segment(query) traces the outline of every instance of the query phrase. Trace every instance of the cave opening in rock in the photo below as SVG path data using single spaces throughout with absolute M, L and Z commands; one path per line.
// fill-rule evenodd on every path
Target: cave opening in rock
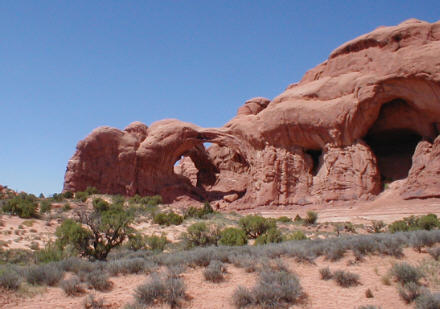
M 318 149 L 320 150 L 306 150 L 305 152 L 312 158 L 313 162 L 313 167 L 311 171 L 312 175 L 315 176 L 317 175 L 320 168 L 320 159 L 322 155 L 322 150 Z
M 422 140 L 422 136 L 417 132 L 417 117 L 411 117 L 417 113 L 405 100 L 399 99 L 395 99 L 383 105 L 378 118 L 368 132 L 364 139 L 376 156 L 378 168 L 380 172 L 383 184 L 402 179 L 407 177 L 412 164 L 412 157 L 417 144 Z

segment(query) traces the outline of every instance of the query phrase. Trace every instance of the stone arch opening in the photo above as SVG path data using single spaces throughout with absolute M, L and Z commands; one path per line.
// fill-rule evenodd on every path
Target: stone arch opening
M 174 172 L 183 176 L 187 177 L 191 182 L 194 187 L 201 188 L 206 185 L 211 185 L 215 183 L 216 179 L 216 174 L 219 172 L 216 166 L 211 161 L 207 152 L 203 144 L 199 144 L 178 157 L 174 166 Z
M 421 114 L 413 104 L 401 98 L 397 98 L 382 105 L 378 117 L 369 130 L 364 138 L 364 140 L 369 146 L 376 157 L 378 169 L 381 175 L 382 183 L 386 184 L 393 181 L 406 178 L 412 165 L 412 157 L 418 143 L 425 137 L 421 131 L 419 123 L 423 118 Z
M 316 176 L 318 173 L 321 166 L 321 161 L 322 153 L 323 153 L 321 149 L 316 150 L 310 149 L 312 150 L 306 150 L 305 153 L 309 155 L 311 157 L 313 165 L 311 172 L 312 176 Z

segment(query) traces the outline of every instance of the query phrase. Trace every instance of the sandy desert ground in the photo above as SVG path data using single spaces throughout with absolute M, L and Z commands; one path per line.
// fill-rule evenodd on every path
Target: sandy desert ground
M 384 283 L 384 279 L 394 263 L 404 261 L 416 266 L 430 267 L 431 277 L 423 279 L 422 284 L 428 287 L 432 292 L 440 291 L 440 262 L 434 261 L 426 251 L 418 252 L 411 248 L 405 248 L 403 258 L 375 255 L 366 257 L 365 261 L 357 262 L 350 251 L 340 261 L 332 262 L 320 257 L 315 260 L 315 264 L 301 263 L 289 258 L 281 258 L 290 270 L 297 275 L 306 294 L 305 298 L 298 304 L 290 308 L 356 308 L 362 305 L 375 305 L 384 308 L 413 308 L 413 304 L 406 304 L 399 296 L 396 282 Z M 346 203 L 332 205 L 283 209 L 257 209 L 253 211 L 267 217 L 287 216 L 293 218 L 299 213 L 303 217 L 308 210 L 315 210 L 320 216 L 316 227 L 305 227 L 304 231 L 310 235 L 317 231 L 332 233 L 332 222 L 351 222 L 358 227 L 357 233 L 365 234 L 372 220 L 381 220 L 387 223 L 412 215 L 421 215 L 429 213 L 440 214 L 440 199 L 435 199 L 403 201 L 389 194 L 384 194 L 374 201 L 364 202 L 355 205 Z M 0 308 L 83 308 L 87 295 L 92 294 L 98 299 L 103 299 L 103 308 L 121 308 L 134 301 L 133 295 L 136 287 L 148 280 L 148 274 L 133 274 L 111 277 L 112 287 L 110 291 L 101 292 L 90 289 L 80 296 L 67 296 L 60 287 L 28 287 L 25 293 L 15 293 L 4 290 L 0 294 Z M 252 287 L 257 280 L 257 273 L 248 273 L 242 268 L 238 268 L 228 263 L 224 282 L 214 283 L 206 281 L 203 276 L 203 267 L 190 268 L 181 274 L 186 286 L 186 297 L 183 303 L 183 308 L 233 308 L 232 295 L 237 286 Z M 38 243 L 38 247 L 43 247 L 45 242 L 54 238 L 55 228 L 61 221 L 54 217 L 48 220 L 26 220 L 13 216 L 3 215 L 0 239 L 5 248 L 32 248 L 32 243 Z M 360 285 L 348 288 L 339 287 L 333 280 L 325 281 L 320 279 L 319 269 L 327 266 L 332 270 L 347 270 L 360 276 Z M 179 239 L 180 235 L 190 223 L 176 227 L 163 227 L 147 222 L 137 222 L 136 228 L 144 233 L 166 233 L 168 238 L 174 241 Z M 366 294 L 367 289 L 371 290 L 373 297 L 367 299 Z M 157 308 L 169 306 L 157 305 Z M 65 279 L 72 275 L 66 274 Z M 73 204 L 73 210 L 78 206 Z

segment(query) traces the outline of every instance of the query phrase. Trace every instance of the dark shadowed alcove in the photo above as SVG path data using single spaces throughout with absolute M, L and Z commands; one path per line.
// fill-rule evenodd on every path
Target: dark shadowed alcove
M 409 103 L 402 99 L 395 99 L 383 105 L 377 119 L 364 138 L 365 142 L 369 145 L 376 157 L 379 170 L 383 181 L 388 182 L 406 178 L 411 167 L 412 163 L 412 156 L 417 145 L 422 140 L 422 136 L 416 131 L 419 126 L 417 122 L 420 121 L 419 114 Z

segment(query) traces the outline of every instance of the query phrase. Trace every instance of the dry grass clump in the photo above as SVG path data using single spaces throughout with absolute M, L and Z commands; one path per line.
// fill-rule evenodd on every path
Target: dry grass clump
M 329 280 L 333 278 L 333 275 L 329 268 L 330 267 L 324 267 L 326 268 L 321 268 L 319 271 L 321 279 L 324 280 Z
M 65 280 L 61 281 L 60 286 L 63 290 L 68 296 L 77 296 L 82 294 L 86 291 L 82 285 L 80 280 L 77 276 L 73 276 L 72 278 Z
M 368 288 L 365 292 L 366 299 L 367 298 L 373 298 L 374 296 L 371 290 L 371 289 Z
M 64 272 L 58 267 L 54 264 L 41 264 L 43 265 L 33 266 L 27 269 L 25 276 L 28 283 L 36 285 L 42 285 L 44 284 L 50 286 L 54 286 L 64 277 Z
M 407 283 L 398 287 L 399 296 L 408 304 L 412 302 L 421 295 L 423 294 L 424 290 L 424 288 L 423 288 L 415 282 L 409 282 Z
M 347 271 L 339 270 L 338 270 L 332 273 L 329 267 L 327 267 L 319 269 L 320 276 L 322 280 L 327 280 L 334 279 L 337 284 L 342 287 L 348 288 L 349 287 L 356 286 L 360 284 L 359 279 L 359 275 Z M 371 294 L 371 289 L 370 292 Z
M 244 287 L 240 286 L 234 291 L 232 301 L 234 305 L 238 308 L 244 308 L 248 306 L 251 306 L 255 301 L 254 296 L 252 293 L 252 291 Z
M 405 262 L 401 262 L 403 263 L 398 263 L 394 264 L 391 270 L 391 274 L 393 275 L 398 282 L 404 285 L 411 282 L 418 283 L 418 282 L 423 276 L 423 274 L 415 267 Z
M 347 288 L 349 287 L 356 286 L 360 284 L 359 279 L 359 275 L 346 271 L 340 270 L 338 270 L 333 273 L 333 277 L 335 281 L 339 286 Z
M 122 275 L 128 274 L 141 273 L 143 272 L 148 273 L 152 271 L 156 267 L 155 263 L 148 262 L 145 258 L 138 257 L 134 258 L 125 258 L 117 260 L 109 261 L 106 265 L 106 269 L 111 275 L 115 276 L 119 274 L 124 274 Z
M 298 303 L 300 299 L 304 294 L 298 278 L 294 274 L 284 271 L 264 271 L 260 273 L 259 281 L 255 287 L 250 290 L 243 287 L 239 287 L 234 291 L 233 300 L 234 305 L 238 308 L 242 308 L 253 305 L 265 308 L 279 308 L 286 307 L 290 304 Z
M 221 262 L 217 260 L 214 260 L 210 262 L 210 263 L 207 267 L 203 272 L 204 278 L 208 281 L 214 282 L 216 283 L 220 282 L 224 280 L 224 275 L 227 271 L 226 266 Z
M 1 270 L 0 271 L 0 287 L 2 287 L 8 290 L 12 290 L 14 291 L 18 289 L 21 283 L 21 278 L 18 273 L 14 270 L 10 269 L 3 269 Z
M 94 294 L 89 294 L 85 297 L 84 302 L 84 308 L 87 309 L 103 309 L 104 307 L 104 298 L 101 298 L 97 299 Z
M 112 282 L 110 281 L 109 280 L 109 274 L 104 271 L 99 270 L 95 270 L 87 275 L 86 277 L 86 281 L 96 290 L 101 291 L 106 291 L 110 290 L 112 286 Z
M 431 256 L 433 259 L 438 260 L 440 256 L 440 247 L 435 247 L 437 248 L 431 248 L 426 251 L 431 255 Z
M 177 276 L 178 275 L 172 273 L 168 273 L 166 277 L 161 277 L 157 275 L 153 275 L 149 281 L 144 284 L 137 287 L 135 291 L 135 297 L 137 303 L 132 306 L 141 305 L 148 306 L 157 303 L 165 303 L 171 306 L 172 308 L 180 306 L 181 302 L 185 295 L 185 285 L 182 279 Z
M 436 309 L 440 308 L 440 293 L 434 293 L 428 292 L 421 295 L 421 296 L 416 299 L 416 304 L 415 308 L 418 309 Z

